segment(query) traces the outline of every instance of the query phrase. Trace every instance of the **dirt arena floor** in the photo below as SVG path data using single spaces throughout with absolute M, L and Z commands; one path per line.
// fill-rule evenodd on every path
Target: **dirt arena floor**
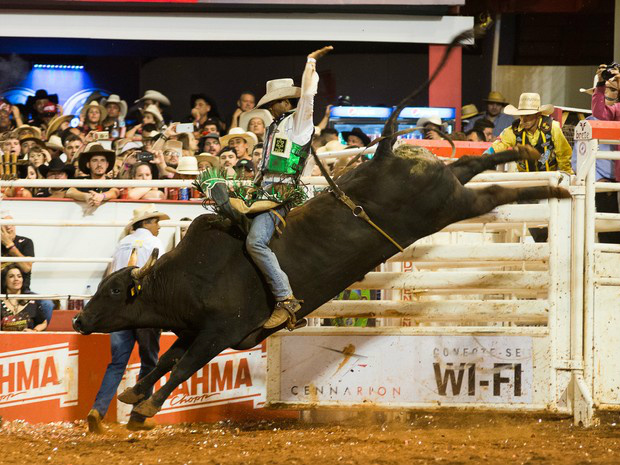
M 588 430 L 572 426 L 571 420 L 542 416 L 512 416 L 483 413 L 447 413 L 417 413 L 402 421 L 377 422 L 365 417 L 350 419 L 340 424 L 317 425 L 294 421 L 237 423 L 195 424 L 159 426 L 150 432 L 130 433 L 120 425 L 110 425 L 105 435 L 99 436 L 88 434 L 85 422 L 32 425 L 17 421 L 4 422 L 0 430 L 0 464 L 105 464 L 109 465 L 142 464 L 309 464 L 318 465 L 341 464 L 504 464 L 620 464 L 620 420 L 620 414 L 603 416 L 598 426 Z

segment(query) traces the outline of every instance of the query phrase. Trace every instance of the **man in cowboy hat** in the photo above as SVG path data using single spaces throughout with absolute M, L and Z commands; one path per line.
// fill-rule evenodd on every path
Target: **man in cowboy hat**
M 27 123 L 34 126 L 40 126 L 42 123 L 42 118 L 43 108 L 50 103 L 56 105 L 58 104 L 58 94 L 50 94 L 44 89 L 40 89 L 36 91 L 34 96 L 28 96 L 25 106 L 26 108 L 26 116 L 30 113 L 30 118 Z
M 253 133 L 245 130 L 240 127 L 231 128 L 227 135 L 220 137 L 220 143 L 224 146 L 229 146 L 235 149 L 239 159 L 244 159 L 251 160 L 251 155 L 250 151 L 253 146 L 258 143 L 258 137 Z
M 439 131 L 445 132 L 446 124 L 442 121 L 440 117 L 436 116 L 429 117 L 421 118 L 417 121 L 416 126 L 424 128 L 424 139 L 441 140 L 442 138 Z
M 552 104 L 541 105 L 540 95 L 536 93 L 524 93 L 520 96 L 518 109 L 511 105 L 505 107 L 504 112 L 509 115 L 518 117 L 509 128 L 504 129 L 497 140 L 491 146 L 486 153 L 494 153 L 509 150 L 518 145 L 531 145 L 542 155 L 537 162 L 527 161 L 522 161 L 517 164 L 519 171 L 563 171 L 573 175 L 571 164 L 571 148 L 562 131 L 559 123 L 553 121 L 550 116 L 554 109 Z
M 93 433 L 100 433 L 104 432 L 102 421 L 123 377 L 132 351 L 137 341 L 141 363 L 139 380 L 154 369 L 158 361 L 160 329 L 139 329 L 112 332 L 110 338 L 112 359 L 107 368 L 92 408 L 87 417 L 89 431 Z M 154 204 L 148 204 L 134 210 L 132 219 L 125 228 L 125 236 L 119 243 L 116 248 L 111 269 L 111 273 L 128 266 L 144 266 L 156 248 L 161 255 L 164 249 L 158 235 L 160 229 L 159 221 L 171 219 L 167 214 L 157 211 Z M 155 425 L 152 421 L 146 421 L 146 417 L 132 412 L 127 427 L 130 431 L 148 430 L 153 429 Z
M 101 180 L 106 179 L 106 174 L 113 170 L 115 162 L 115 154 L 112 150 L 108 150 L 98 143 L 91 143 L 86 148 L 79 156 L 78 162 L 79 170 L 86 174 L 88 179 Z M 115 188 L 69 188 L 65 196 L 71 198 L 77 201 L 87 202 L 90 207 L 97 207 L 107 200 L 119 198 L 119 189 Z
M 290 208 L 290 204 L 286 203 L 287 196 L 298 189 L 298 182 L 307 160 L 314 131 L 313 116 L 314 97 L 318 86 L 318 75 L 316 71 L 316 61 L 334 48 L 329 46 L 309 54 L 302 78 L 301 88 L 293 86 L 293 79 L 287 78 L 268 81 L 266 87 L 267 92 L 258 102 L 257 107 L 269 110 L 274 120 L 265 133 L 264 152 L 254 182 L 268 198 L 284 201 L 275 209 L 263 212 L 253 218 L 246 241 L 247 251 L 263 274 L 276 300 L 274 311 L 263 327 L 274 328 L 286 322 L 301 308 L 300 301 L 295 298 L 286 274 L 281 268 L 277 258 L 269 247 L 269 243 L 276 229 Z M 217 184 L 210 189 L 211 196 L 221 208 L 231 208 L 228 196 L 223 184 Z M 299 99 L 297 107 L 294 111 L 291 99 Z
M 473 129 L 475 122 L 480 119 L 486 119 L 494 124 L 493 135 L 495 139 L 503 130 L 511 125 L 514 119 L 508 114 L 502 112 L 502 110 L 508 103 L 502 94 L 496 91 L 491 91 L 484 101 L 486 105 L 486 111 L 479 114 L 469 119 L 468 123 L 464 128 L 465 132 Z
M 103 123 L 104 129 L 110 131 L 110 136 L 114 139 L 124 136 L 125 119 L 127 114 L 128 108 L 126 100 L 121 100 L 120 96 L 116 94 L 112 94 L 107 98 L 102 99 L 101 103 L 107 112 L 107 117 Z
M 73 165 L 64 163 L 60 158 L 52 158 L 48 165 L 43 165 L 38 169 L 44 178 L 49 179 L 59 179 L 64 180 L 73 178 L 75 171 Z M 66 188 L 46 188 L 40 190 L 37 196 L 41 197 L 66 198 Z
M 366 146 L 370 143 L 370 139 L 359 127 L 355 127 L 350 131 L 343 131 L 342 136 L 345 141 L 347 146 L 352 146 L 361 148 Z

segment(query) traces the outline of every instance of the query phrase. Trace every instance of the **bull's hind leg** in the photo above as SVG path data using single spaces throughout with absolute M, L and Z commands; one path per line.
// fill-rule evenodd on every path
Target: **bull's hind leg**
M 530 146 L 519 145 L 513 150 L 504 151 L 489 155 L 475 156 L 464 156 L 448 166 L 460 182 L 463 185 L 470 181 L 474 176 L 486 170 L 494 169 L 498 165 L 511 162 L 524 160 L 533 161 L 540 159 L 540 153 Z
M 118 400 L 127 404 L 137 404 L 148 397 L 155 383 L 171 370 L 177 362 L 185 353 L 193 342 L 197 334 L 196 332 L 185 332 L 178 335 L 178 338 L 172 345 L 160 358 L 156 366 L 152 371 L 142 378 L 133 386 L 128 388 L 118 396 Z
M 512 203 L 518 201 L 529 201 L 553 198 L 571 198 L 570 194 L 567 190 L 560 187 L 552 187 L 548 186 L 517 188 L 508 188 L 497 185 L 492 185 L 483 189 L 472 189 L 464 188 L 465 193 L 461 197 L 462 202 L 460 206 L 460 212 L 459 217 L 456 221 L 472 218 L 487 213 L 497 206 Z
M 220 330 L 219 337 L 215 331 L 211 330 L 210 332 L 199 332 L 195 339 L 189 348 L 172 369 L 169 380 L 157 391 L 149 398 L 141 402 L 134 408 L 134 412 L 145 417 L 151 417 L 158 413 L 165 401 L 173 391 L 178 386 L 222 351 L 228 347 L 229 343 L 225 342 L 225 338 Z

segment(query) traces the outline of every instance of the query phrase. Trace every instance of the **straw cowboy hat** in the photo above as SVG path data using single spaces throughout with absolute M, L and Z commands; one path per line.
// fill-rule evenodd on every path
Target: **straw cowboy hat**
M 135 224 L 141 221 L 153 218 L 157 218 L 160 220 L 169 220 L 170 218 L 167 214 L 157 211 L 154 204 L 148 204 L 139 207 L 133 210 L 133 217 L 129 223 L 125 226 L 124 231 L 125 235 L 129 234 L 133 228 Z
M 121 100 L 119 95 L 115 94 L 111 94 L 107 99 L 105 97 L 101 101 L 101 105 L 105 107 L 108 104 L 115 104 L 119 105 L 120 109 L 120 116 L 123 120 L 125 118 L 128 110 L 128 106 L 126 100 Z
M 134 101 L 134 103 L 141 102 L 145 100 L 152 100 L 158 102 L 163 105 L 170 106 L 170 100 L 164 95 L 158 91 L 154 90 L 147 90 L 144 95 L 140 98 Z
M 75 116 L 73 115 L 60 115 L 53 118 L 48 125 L 46 133 L 48 137 L 54 134 L 60 127 L 63 123 L 71 121 Z
M 180 141 L 174 140 L 170 140 L 165 142 L 163 150 L 164 152 L 169 151 L 176 151 L 180 159 L 182 157 L 183 143 Z
M 222 146 L 228 145 L 231 139 L 236 138 L 240 138 L 244 139 L 250 148 L 257 144 L 258 140 L 255 134 L 247 131 L 240 127 L 234 127 L 236 128 L 231 128 L 228 134 L 224 136 L 220 137 L 220 142 Z
M 332 140 L 327 143 L 323 146 L 318 148 L 315 153 L 319 154 L 329 152 L 333 152 L 345 150 L 347 146 L 340 143 L 339 140 Z
M 516 108 L 512 105 L 508 105 L 503 109 L 504 113 L 513 116 L 533 115 L 537 113 L 540 113 L 544 115 L 550 115 L 554 110 L 554 106 L 550 104 L 541 105 L 540 95 L 537 93 L 521 93 L 519 100 L 518 108 Z
M 59 136 L 55 135 L 52 135 L 46 143 L 45 142 L 46 147 L 55 150 L 64 150 L 64 148 L 62 144 L 62 140 Z
M 184 156 L 180 157 L 178 165 L 176 169 L 176 173 L 183 175 L 196 175 L 200 174 L 198 167 L 198 162 L 195 156 Z
M 160 112 L 157 106 L 153 104 L 151 104 L 142 110 L 142 113 L 149 113 L 153 115 L 158 123 L 160 123 L 163 121 L 163 117 Z
M 462 106 L 461 114 L 461 118 L 463 119 L 467 119 L 477 115 L 479 112 L 477 108 L 474 104 L 469 104 Z
M 99 121 L 101 122 L 105 120 L 107 116 L 107 111 L 104 106 L 100 105 L 97 101 L 92 101 L 86 105 L 84 105 L 80 113 L 82 117 L 84 117 L 85 120 L 88 112 L 91 108 L 98 108 L 100 111 L 101 115 Z
M 348 137 L 352 135 L 357 137 L 361 139 L 364 145 L 368 145 L 369 144 L 371 140 L 370 139 L 359 127 L 355 127 L 350 131 L 344 131 L 341 133 L 344 140 L 347 141 Z
M 301 88 L 294 86 L 294 81 L 290 78 L 281 78 L 283 79 L 278 79 L 267 81 L 266 86 L 266 94 L 261 98 L 255 108 L 260 108 L 274 101 L 284 99 L 299 98 L 301 94 Z
M 15 131 L 15 135 L 20 141 L 20 142 L 29 137 L 32 138 L 41 139 L 42 132 L 40 128 L 34 126 L 26 125 L 20 125 Z M 30 135 L 26 134 L 30 131 Z
M 242 113 L 239 119 L 239 125 L 243 130 L 248 131 L 248 126 L 250 121 L 255 118 L 260 118 L 263 122 L 266 129 L 273 121 L 273 117 L 268 110 L 260 109 L 255 109 L 250 111 Z
M 113 170 L 115 163 L 115 152 L 107 149 L 102 146 L 100 142 L 94 142 L 89 144 L 88 144 L 84 152 L 79 155 L 78 164 L 80 170 L 87 175 L 90 174 L 90 170 L 87 166 L 87 164 L 93 156 L 98 155 L 104 155 L 108 163 L 108 172 Z
M 508 102 L 505 98 L 500 92 L 494 91 L 490 91 L 486 98 L 482 101 L 489 103 L 498 103 L 503 105 L 507 105 L 509 103 Z
M 206 152 L 202 152 L 204 153 L 201 153 L 195 157 L 198 164 L 202 162 L 207 162 L 214 168 L 219 169 L 220 162 L 219 158 Z

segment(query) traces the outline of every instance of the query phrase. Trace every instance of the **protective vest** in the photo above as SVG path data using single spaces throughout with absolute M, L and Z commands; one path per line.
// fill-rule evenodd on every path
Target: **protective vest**
M 519 118 L 512 123 L 512 129 L 516 137 L 516 144 L 526 144 L 534 147 L 542 156 L 535 162 L 522 160 L 517 163 L 521 171 L 554 171 L 558 169 L 558 164 L 554 148 L 554 144 L 551 132 L 553 119 L 548 116 L 543 116 L 539 128 L 538 128 L 541 133 L 536 144 L 532 145 L 528 140 L 527 131 L 524 129 L 519 130 Z
M 274 182 L 273 179 L 280 178 L 276 182 L 295 182 L 301 174 L 308 156 L 311 144 L 311 138 L 306 145 L 301 146 L 289 139 L 285 131 L 286 125 L 290 123 L 289 119 L 293 117 L 294 111 L 286 113 L 272 123 L 266 131 L 263 158 L 261 165 L 261 170 L 264 180 Z

